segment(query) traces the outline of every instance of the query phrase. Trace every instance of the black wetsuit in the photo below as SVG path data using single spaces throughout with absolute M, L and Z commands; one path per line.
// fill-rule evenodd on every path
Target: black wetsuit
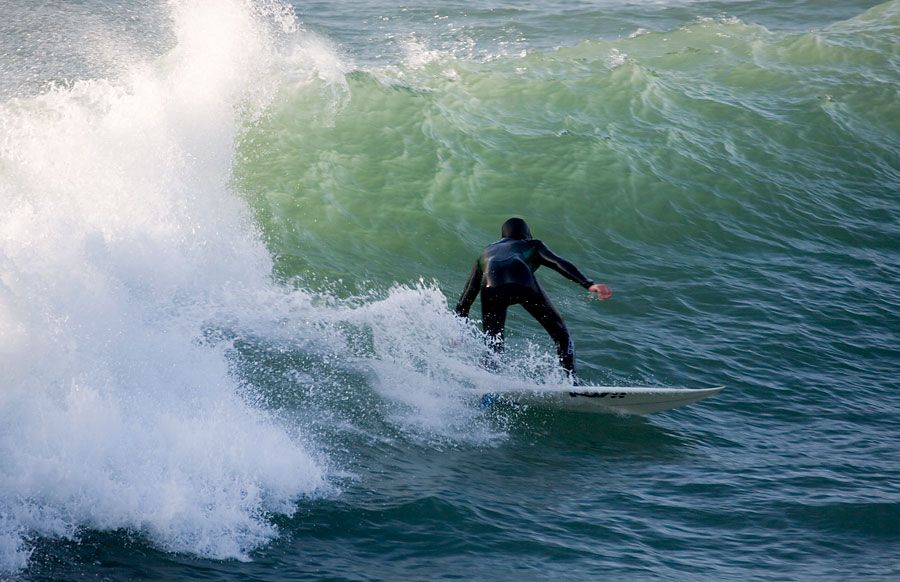
M 504 225 L 504 238 L 486 247 L 473 268 L 455 310 L 458 315 L 467 317 L 471 307 L 480 291 L 482 298 L 483 331 L 492 339 L 492 346 L 498 351 L 503 349 L 503 337 L 507 310 L 510 305 L 520 304 L 541 324 L 556 344 L 560 364 L 569 374 L 574 376 L 574 348 L 568 331 L 560 315 L 539 285 L 533 272 L 541 266 L 547 266 L 587 289 L 593 284 L 571 263 L 552 253 L 542 241 L 531 239 L 526 224 L 523 229 L 509 229 Z

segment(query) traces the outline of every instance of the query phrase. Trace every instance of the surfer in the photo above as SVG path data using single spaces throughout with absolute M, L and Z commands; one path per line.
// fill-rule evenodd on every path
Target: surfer
M 580 285 L 601 300 L 609 299 L 613 293 L 607 285 L 594 283 L 588 279 L 570 262 L 554 254 L 542 241 L 533 239 L 526 221 L 520 218 L 510 218 L 501 226 L 501 240 L 485 247 L 473 268 L 455 309 L 457 315 L 466 318 L 477 296 L 481 292 L 483 330 L 488 337 L 492 348 L 498 352 L 503 351 L 505 322 L 508 306 L 519 304 L 542 325 L 555 343 L 560 364 L 569 376 L 575 382 L 574 349 L 570 335 L 559 313 L 539 285 L 533 273 L 540 266 L 547 266 Z

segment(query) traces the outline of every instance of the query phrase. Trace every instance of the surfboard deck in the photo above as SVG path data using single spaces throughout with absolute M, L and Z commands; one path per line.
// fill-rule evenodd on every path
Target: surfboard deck
M 722 390 L 723 386 L 702 389 L 692 388 L 581 386 L 575 387 L 568 385 L 525 386 L 501 389 L 487 394 L 482 393 L 482 404 L 489 405 L 500 400 L 522 405 L 536 406 L 564 410 L 591 413 L 619 413 L 643 415 L 673 409 L 693 403 L 716 394 Z

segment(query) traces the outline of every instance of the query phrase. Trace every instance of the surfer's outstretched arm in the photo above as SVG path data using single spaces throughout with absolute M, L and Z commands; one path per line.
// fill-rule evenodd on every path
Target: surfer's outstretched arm
M 474 266 L 471 271 L 462 294 L 455 308 L 455 313 L 461 317 L 468 317 L 469 312 L 480 290 L 483 276 L 483 272 L 480 259 Z
M 538 240 L 537 251 L 537 255 L 541 265 L 544 265 L 556 271 L 565 277 L 577 283 L 595 295 L 599 299 L 607 299 L 612 296 L 612 292 L 608 286 L 604 284 L 598 284 L 588 279 L 570 262 L 554 253 L 543 243 Z
M 549 267 L 567 278 L 577 283 L 586 289 L 590 288 L 593 282 L 588 279 L 570 262 L 555 254 L 542 242 L 537 241 L 536 249 L 540 264 Z

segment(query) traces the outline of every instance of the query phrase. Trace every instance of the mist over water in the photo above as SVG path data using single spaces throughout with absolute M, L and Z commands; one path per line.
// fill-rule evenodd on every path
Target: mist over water
M 92 2 L 54 7 L 0 3 L 0 576 L 30 579 L 196 577 L 483 578 L 535 577 L 893 577 L 899 565 L 900 514 L 897 412 L 900 148 L 900 2 L 663 2 L 414 4 L 175 0 L 117 6 Z M 728 386 L 714 400 L 643 419 L 481 406 L 471 392 L 562 381 L 547 337 L 521 311 L 510 311 L 508 353 L 489 362 L 477 323 L 459 320 L 449 311 L 478 252 L 512 214 L 528 218 L 536 237 L 617 292 L 612 302 L 590 302 L 554 272 L 538 274 L 574 334 L 581 377 L 594 384 Z

